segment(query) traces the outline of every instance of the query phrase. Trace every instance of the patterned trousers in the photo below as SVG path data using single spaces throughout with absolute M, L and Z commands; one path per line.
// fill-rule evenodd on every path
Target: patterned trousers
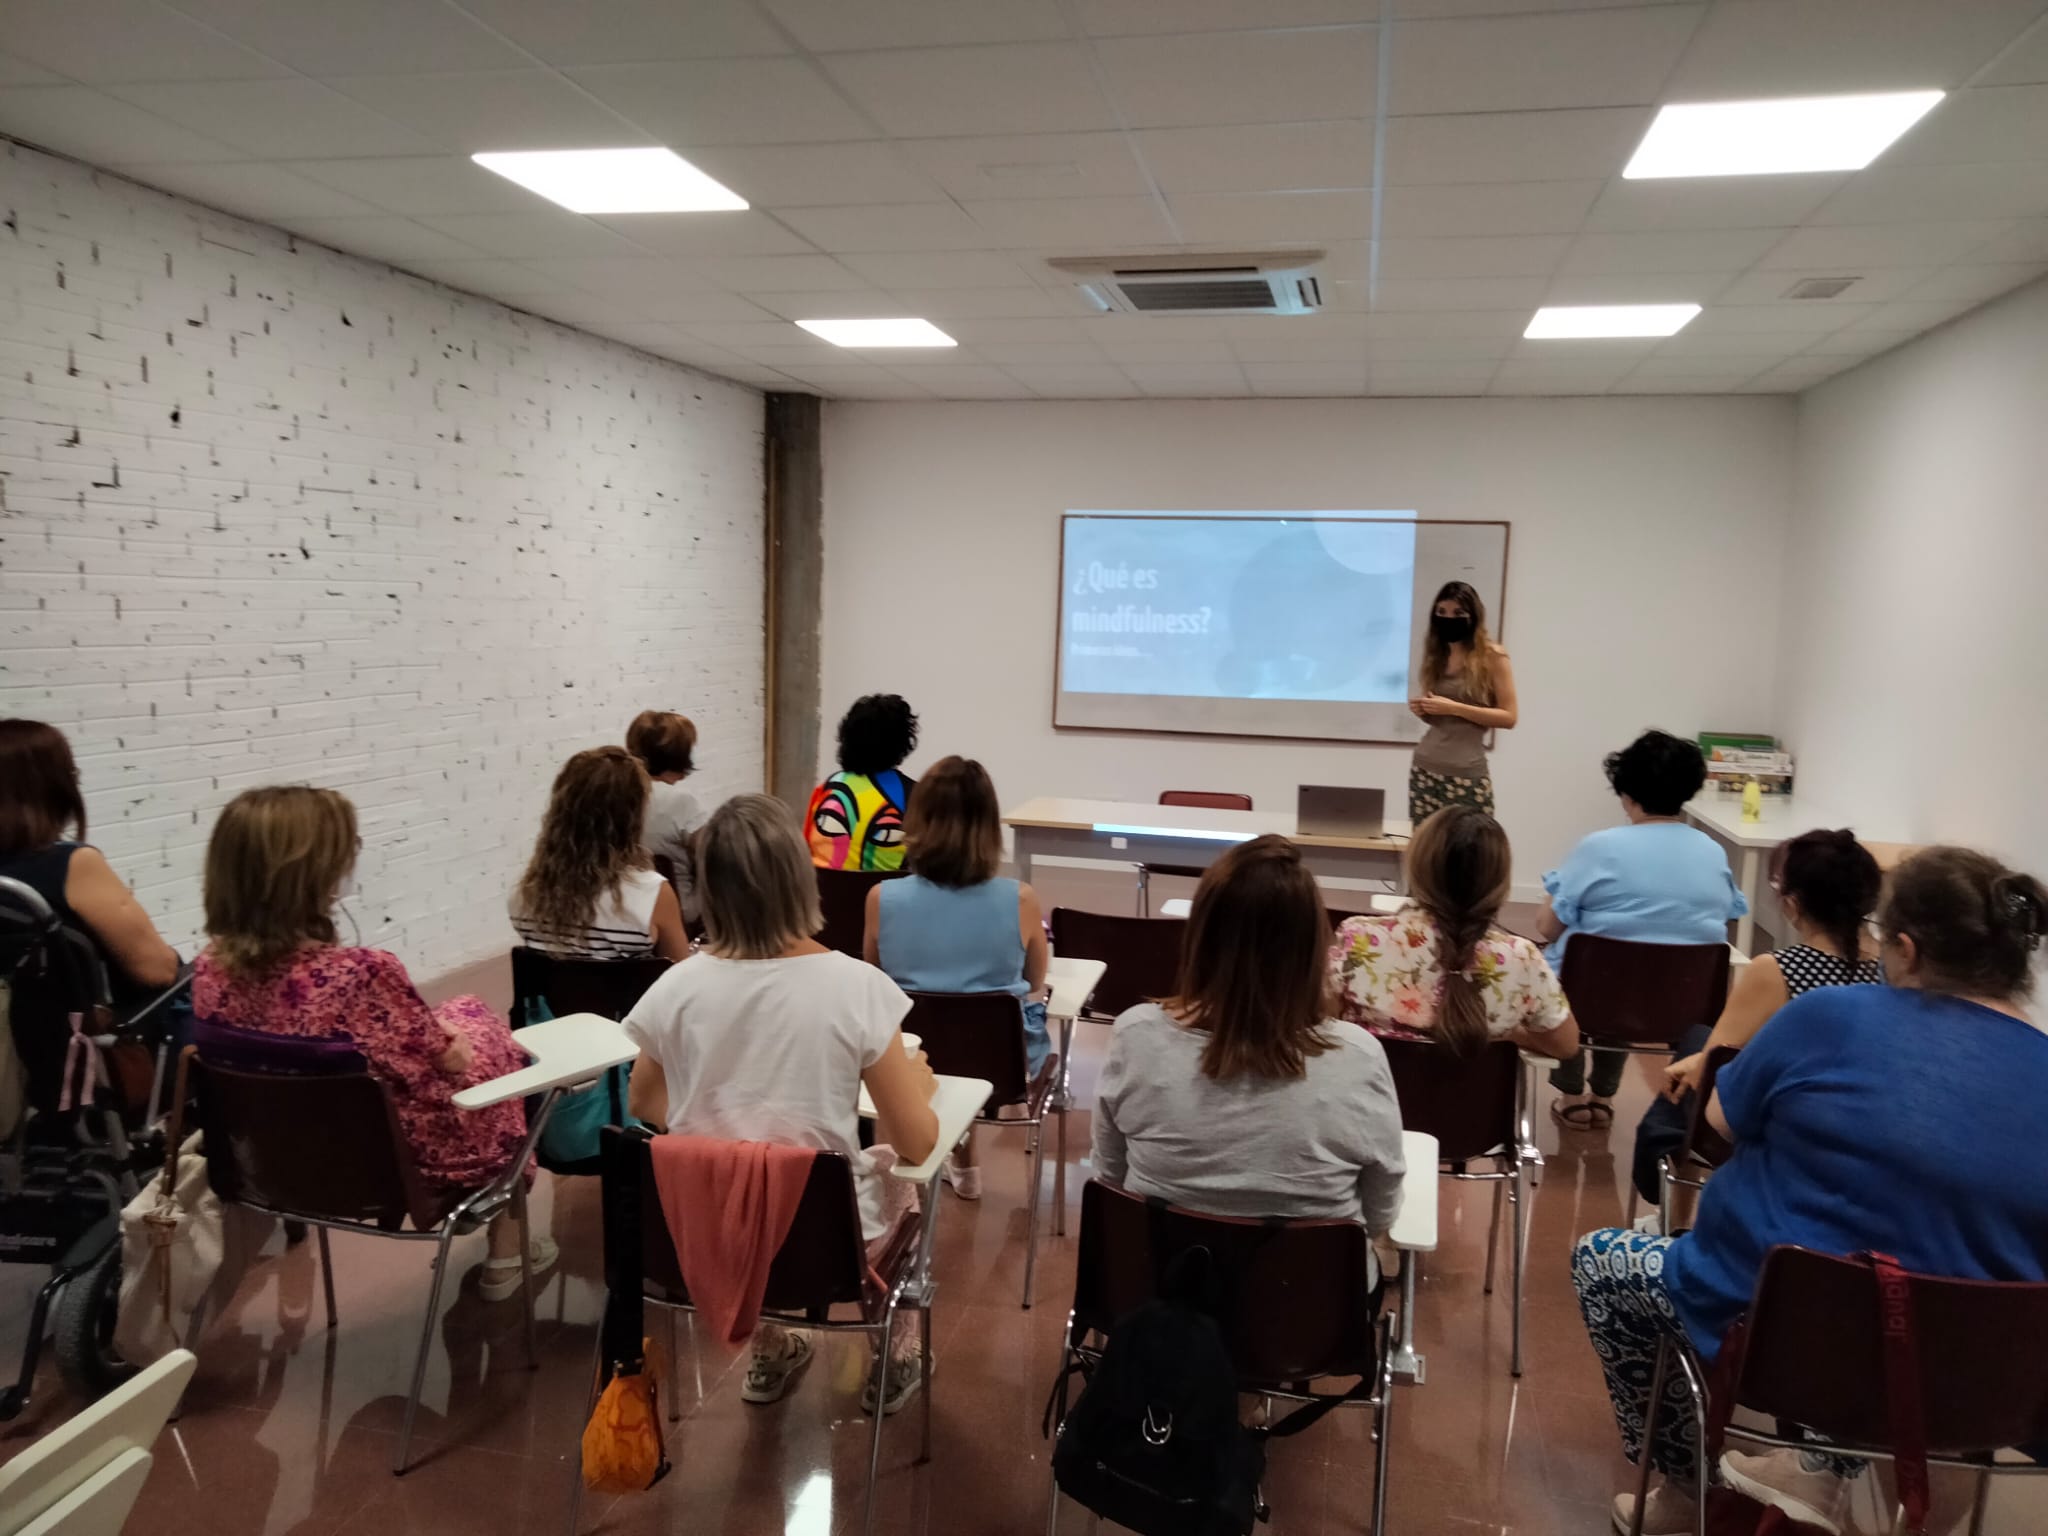
M 1452 804 L 1470 804 L 1492 815 L 1495 809 L 1493 787 L 1489 777 L 1446 776 L 1425 770 L 1411 764 L 1409 775 L 1409 813 L 1411 822 L 1417 826 L 1437 810 Z

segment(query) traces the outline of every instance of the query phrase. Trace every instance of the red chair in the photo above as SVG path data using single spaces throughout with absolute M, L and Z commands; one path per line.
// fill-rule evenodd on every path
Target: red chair
M 1682 1228 L 1676 1225 L 1673 1186 L 1702 1192 L 1709 1176 L 1733 1154 L 1733 1147 L 1708 1121 L 1705 1110 L 1712 1099 L 1719 1072 L 1740 1053 L 1737 1047 L 1722 1046 L 1707 1053 L 1694 1099 L 1685 1142 L 1675 1154 L 1668 1153 L 1659 1160 L 1660 1186 L 1660 1231 L 1674 1237 Z
M 1182 937 L 1187 925 L 1186 919 L 1119 917 L 1062 907 L 1053 909 L 1050 920 L 1053 951 L 1060 957 L 1103 960 L 1107 969 L 1088 1002 L 1085 1017 L 1098 1022 L 1107 1022 L 1135 1004 L 1172 995 L 1178 984 Z
M 436 1244 L 431 1283 L 393 1473 L 404 1474 L 454 1237 L 477 1231 L 508 1207 L 519 1222 L 524 1332 L 530 1369 L 537 1367 L 524 1170 L 553 1104 L 553 1093 L 530 1115 L 526 1143 L 500 1176 L 474 1191 L 440 1192 L 428 1188 L 420 1177 L 389 1091 L 351 1051 L 334 1052 L 334 1043 L 256 1035 L 242 1053 L 227 1044 L 187 1047 L 211 1187 L 220 1200 L 317 1228 L 329 1328 L 337 1324 L 328 1231 Z M 223 1042 L 248 1032 L 214 1029 L 212 1038 Z
M 1242 1393 L 1305 1402 L 1312 1382 L 1353 1376 L 1375 1384 L 1371 1395 L 1354 1401 L 1373 1411 L 1376 1465 L 1372 1532 L 1383 1532 L 1392 1406 L 1392 1313 L 1376 1305 L 1366 1231 L 1356 1223 L 1338 1220 L 1265 1221 L 1211 1216 L 1174 1207 L 1159 1207 L 1116 1187 L 1092 1179 L 1084 1186 L 1075 1293 L 1055 1399 L 1055 1436 L 1066 1415 L 1068 1367 L 1094 1364 L 1115 1322 L 1161 1291 L 1168 1267 L 1179 1254 L 1197 1245 L 1209 1249 L 1228 1315 L 1218 1317 Z M 1048 1509 L 1047 1536 L 1056 1528 L 1059 1496 L 1054 1485 Z
M 865 1333 L 877 1341 L 874 1377 L 878 1395 L 884 1390 L 888 1343 L 897 1311 L 909 1306 L 919 1313 L 923 1354 L 920 1464 L 931 1457 L 930 1227 L 915 1210 L 905 1215 L 879 1259 L 868 1259 L 851 1165 L 843 1154 L 816 1152 L 805 1191 L 769 1273 L 760 1320 L 798 1329 Z M 651 1157 L 652 1136 L 644 1130 L 604 1130 L 602 1184 L 607 1284 L 640 1284 L 645 1300 L 666 1313 L 669 1361 L 680 1359 L 674 1316 L 694 1309 L 661 1205 Z M 871 1535 L 884 1414 L 874 1416 L 863 1530 Z M 579 1517 L 583 1486 L 580 1450 L 570 1454 L 574 1482 L 567 1527 L 573 1536 Z M 594 1346 L 590 1405 L 595 1404 L 602 1364 L 603 1329 Z M 668 1418 L 674 1423 L 681 1416 L 678 1395 L 670 1382 Z M 630 1255 L 638 1248 L 638 1275 L 630 1274 Z
M 1044 1160 L 1043 1129 L 1048 1110 L 1058 1118 L 1055 1203 L 1064 1204 L 1066 1145 L 1066 1109 L 1052 1097 L 1061 1080 L 1060 1054 L 1049 1052 L 1036 1076 L 1028 1079 L 1019 999 L 1008 993 L 949 993 L 911 992 L 912 1008 L 901 1027 L 919 1036 L 932 1070 L 939 1075 L 983 1079 L 993 1086 L 976 1124 L 1028 1128 L 1029 1186 L 1027 1201 L 1027 1256 L 1022 1299 L 1024 1310 L 1032 1306 L 1038 1227 L 1038 1212 Z M 1002 1119 L 997 1112 L 1002 1107 L 1022 1107 L 1023 1117 Z
M 1252 812 L 1254 805 L 1251 795 L 1232 792 L 1172 790 L 1160 793 L 1157 804 L 1166 806 Z M 1151 916 L 1149 882 L 1153 874 L 1198 880 L 1204 872 L 1203 866 L 1141 863 L 1137 865 L 1137 916 Z
M 1892 1460 L 1895 1444 L 1885 1327 L 1876 1272 L 1868 1263 L 1781 1245 L 1767 1252 L 1754 1292 L 1739 1356 L 1707 1368 L 1690 1348 L 1668 1338 L 1660 1349 L 1650 1388 L 1644 1443 L 1655 1436 L 1664 1381 L 1674 1362 L 1684 1375 L 1703 1442 L 1722 1413 L 1709 1394 L 1730 1393 L 1729 1410 L 1746 1410 L 1823 1437 L 1828 1454 L 1867 1461 Z M 1979 1475 L 1970 1532 L 1981 1536 L 1990 1478 L 1997 1475 L 2048 1475 L 2048 1463 L 1992 1464 L 1995 1452 L 2048 1443 L 2048 1284 L 1987 1282 L 1915 1275 L 1907 1277 L 1919 1365 L 1918 1405 L 1929 1465 L 1966 1467 Z M 1815 1448 L 1805 1438 L 1727 1423 L 1724 1434 L 1755 1445 L 1803 1450 Z M 1639 1536 L 1651 1458 L 1642 1456 L 1633 1536 Z M 1706 1531 L 1706 1483 L 1699 1479 L 1698 1531 Z M 1718 1465 L 1719 1444 L 1705 1449 Z
M 1436 1137 L 1442 1176 L 1458 1180 L 1490 1182 L 1494 1185 L 1483 1293 L 1492 1294 L 1504 1199 L 1514 1209 L 1511 1249 L 1512 1334 L 1511 1375 L 1521 1377 L 1525 1266 L 1532 1187 L 1530 1170 L 1542 1161 L 1529 1129 L 1526 1094 L 1527 1075 L 1518 1048 L 1506 1041 L 1495 1041 L 1468 1057 L 1460 1057 L 1439 1043 L 1381 1037 L 1401 1107 L 1403 1128 Z M 1466 1164 L 1491 1161 L 1492 1171 L 1471 1172 Z M 1403 1262 L 1416 1264 L 1422 1255 L 1409 1252 Z
M 815 937 L 821 944 L 857 959 L 863 958 L 867 893 L 881 882 L 901 877 L 904 871 L 838 870 L 817 867 L 815 871 L 824 925 Z

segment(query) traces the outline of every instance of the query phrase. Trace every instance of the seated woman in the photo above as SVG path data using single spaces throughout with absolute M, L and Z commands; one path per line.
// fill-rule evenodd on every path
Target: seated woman
M 352 878 L 360 843 L 353 804 L 337 791 L 309 786 L 274 786 L 243 791 L 221 812 L 208 843 L 204 882 L 205 922 L 211 943 L 195 964 L 194 1009 L 199 1018 L 228 1027 L 290 1036 L 349 1040 L 364 1057 L 371 1073 L 390 1088 L 399 1123 L 422 1179 L 436 1191 L 469 1191 L 495 1180 L 518 1154 L 526 1135 L 525 1111 L 517 1101 L 470 1113 L 452 1104 L 456 1092 L 528 1065 L 505 1023 L 479 998 L 464 995 L 429 1009 L 395 956 L 382 950 L 339 946 L 331 912 Z M 492 1302 L 514 1295 L 521 1286 L 517 1225 L 509 1211 L 491 1221 L 480 1294 Z M 558 1249 L 549 1237 L 534 1236 L 529 1255 L 536 1272 L 555 1262 Z
M 1640 942 L 1678 945 L 1726 942 L 1726 924 L 1749 910 L 1718 841 L 1681 820 L 1682 809 L 1706 783 L 1705 762 L 1696 744 L 1653 729 L 1606 759 L 1605 769 L 1628 823 L 1587 835 L 1558 869 L 1545 874 L 1546 906 L 1537 923 L 1553 970 L 1561 970 L 1570 934 L 1581 932 Z M 1626 1060 L 1624 1052 L 1594 1050 L 1591 1091 L 1588 1095 L 1583 1055 L 1562 1062 L 1550 1078 L 1562 1096 L 1550 1106 L 1553 1116 L 1573 1127 L 1596 1128 L 1609 1125 Z
M 138 1002 L 173 985 L 180 973 L 180 959 L 97 848 L 86 843 L 87 818 L 77 767 L 67 740 L 58 729 L 36 720 L 0 720 L 0 876 L 17 880 L 35 890 L 62 921 L 90 936 L 107 962 L 116 1001 Z
M 1092 1151 L 1099 1176 L 1132 1192 L 1202 1212 L 1225 1216 L 1350 1219 L 1384 1235 L 1400 1211 L 1404 1166 L 1400 1109 L 1383 1048 L 1371 1034 L 1330 1020 L 1327 965 L 1330 933 L 1320 890 L 1291 840 L 1269 834 L 1233 847 L 1204 872 L 1183 937 L 1178 995 L 1128 1009 L 1118 1018 L 1098 1083 Z
M 934 765 L 911 793 L 904 844 L 912 874 L 876 885 L 867 895 L 864 955 L 907 991 L 1008 992 L 1020 998 L 1027 1078 L 1035 1080 L 1049 1053 L 1044 990 L 1049 948 L 1039 904 L 1031 887 L 997 874 L 1002 858 L 1000 807 L 992 782 L 980 763 L 951 755 Z M 944 1165 L 943 1177 L 963 1200 L 980 1199 L 981 1178 L 972 1135 Z
M 697 732 L 690 718 L 673 712 L 642 711 L 627 729 L 625 747 L 645 769 L 651 783 L 641 844 L 655 861 L 666 861 L 685 919 L 695 918 L 692 838 L 705 819 L 699 800 L 682 786 L 692 771 Z
M 901 696 L 880 694 L 861 697 L 848 709 L 838 728 L 838 769 L 813 792 L 806 816 L 806 834 L 814 864 L 827 869 L 897 871 L 904 865 L 903 824 L 913 783 L 900 768 L 918 742 L 918 718 Z
M 652 867 L 641 840 L 647 818 L 649 780 L 638 759 L 622 747 L 591 748 L 571 756 L 557 775 L 534 852 L 507 905 L 522 942 L 559 958 L 624 959 L 654 953 L 671 960 L 685 959 L 691 951 L 676 891 Z
M 2040 1179 L 2040 1106 L 2048 1100 L 2048 1030 L 2027 1011 L 2031 964 L 2048 924 L 2048 894 L 2038 882 L 1968 849 L 1931 848 L 1896 869 L 1879 917 L 1885 986 L 1841 986 L 1812 991 L 1784 1006 L 1719 1076 L 1707 1117 L 1734 1145 L 1734 1154 L 1705 1187 L 1694 1228 L 1675 1239 L 1620 1228 L 1592 1232 L 1575 1246 L 1574 1279 L 1630 1460 L 1640 1457 L 1648 1381 L 1661 1339 L 1687 1343 L 1709 1363 L 1748 1304 L 1767 1250 L 1792 1243 L 1833 1255 L 1888 1252 L 1907 1270 L 1944 1277 L 2033 1282 L 2048 1280 L 2048 1183 Z M 1732 1487 L 1803 1522 L 1840 1532 L 1854 1463 L 1810 1452 L 1726 1453 L 1720 1469 Z M 1681 1373 L 1673 1371 L 1650 1457 L 1665 1481 L 1649 1495 L 1646 1536 L 1679 1536 L 1692 1530 L 1698 1442 Z M 1616 1526 L 1627 1529 L 1635 1496 L 1615 1499 Z
M 770 796 L 735 796 L 713 813 L 698 837 L 698 877 L 708 946 L 663 975 L 628 1015 L 624 1029 L 642 1049 L 632 1071 L 630 1109 L 635 1116 L 679 1134 L 791 1144 L 844 1154 L 855 1172 L 863 1233 L 873 1254 L 885 1243 L 899 1214 L 889 1196 L 905 1187 L 884 1177 L 897 1158 L 921 1163 L 934 1149 L 939 1126 L 929 1103 L 936 1084 L 922 1056 L 905 1052 L 899 1027 L 911 1004 L 900 988 L 875 968 L 818 944 L 811 936 L 822 926 L 812 867 L 791 810 Z M 757 1329 L 741 1397 L 752 1404 L 781 1399 L 813 1351 L 806 1335 L 766 1324 Z M 906 1313 L 892 1344 L 882 1413 L 896 1412 L 920 1385 L 915 1322 Z M 864 1083 L 878 1112 L 876 1149 L 861 1150 L 856 1105 Z M 865 1408 L 876 1410 L 871 1377 Z
M 1469 804 L 1452 804 L 1430 815 L 1415 831 L 1408 852 L 1409 903 L 1397 914 L 1352 917 L 1339 928 L 1330 961 L 1339 1017 L 1379 1033 L 1434 1039 L 1461 1055 L 1471 1054 L 1491 1040 L 1508 1039 L 1526 1051 L 1562 1060 L 1579 1053 L 1578 1029 L 1556 979 L 1533 942 L 1498 927 L 1495 920 L 1510 891 L 1512 864 L 1507 836 L 1491 815 Z
M 1699 1026 L 1678 1044 L 1683 1056 L 1668 1067 L 1663 1098 L 1653 1103 L 1638 1126 L 1633 1175 L 1638 1192 L 1654 1205 L 1661 1199 L 1660 1159 L 1684 1146 L 1693 1100 L 1708 1053 L 1721 1047 L 1742 1048 L 1790 1000 L 1818 987 L 1881 983 L 1882 977 L 1864 928 L 1882 893 L 1882 874 L 1874 857 L 1856 841 L 1852 831 L 1811 831 L 1780 845 L 1774 853 L 1771 886 L 1799 941 L 1753 960 L 1738 971 L 1722 1014 L 1713 1027 Z

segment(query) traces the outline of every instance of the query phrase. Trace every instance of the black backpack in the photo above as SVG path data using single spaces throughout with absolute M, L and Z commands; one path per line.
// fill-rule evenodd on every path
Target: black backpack
M 1064 1370 L 1047 1405 L 1045 1431 L 1051 1433 L 1053 1415 L 1071 1374 L 1085 1374 L 1083 1393 L 1061 1423 L 1053 1454 L 1054 1479 L 1061 1492 L 1101 1517 L 1144 1536 L 1245 1536 L 1270 1513 L 1260 1494 L 1267 1438 L 1299 1433 L 1338 1403 L 1371 1392 L 1369 1378 L 1350 1394 L 1318 1398 L 1266 1429 L 1252 1429 L 1239 1422 L 1236 1378 L 1222 1332 L 1213 1316 L 1213 1258 L 1205 1247 L 1182 1252 L 1168 1268 L 1163 1296 L 1146 1301 L 1117 1323 L 1092 1371 L 1077 1360 Z

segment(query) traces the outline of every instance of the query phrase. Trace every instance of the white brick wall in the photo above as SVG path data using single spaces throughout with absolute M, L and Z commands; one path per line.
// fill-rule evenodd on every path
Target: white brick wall
M 93 836 L 170 939 L 189 952 L 200 931 L 199 873 L 217 809 L 251 784 L 309 781 L 341 788 L 357 803 L 366 845 L 353 907 L 364 941 L 395 950 L 421 980 L 507 948 L 504 896 L 528 852 L 553 772 L 572 750 L 618 739 L 641 707 L 679 708 L 698 721 L 707 796 L 762 786 L 763 578 L 761 399 L 753 391 L 0 141 L 0 714 L 43 718 L 66 730 L 82 763 Z

